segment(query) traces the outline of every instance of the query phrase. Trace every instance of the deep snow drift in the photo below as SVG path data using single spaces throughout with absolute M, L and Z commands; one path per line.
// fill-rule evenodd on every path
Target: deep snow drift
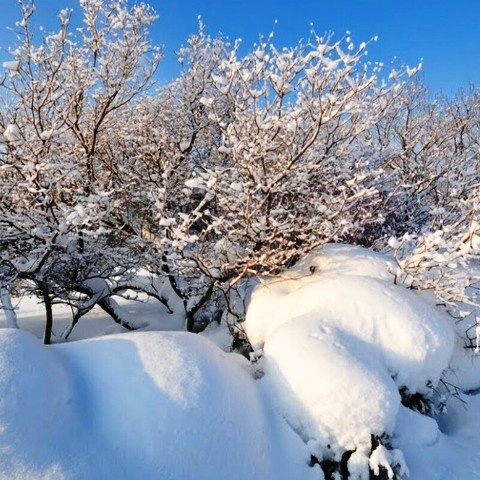
M 202 337 L 185 333 L 152 332 L 117 335 L 45 348 L 27 332 L 5 329 L 0 331 L 0 460 L 2 480 L 51 479 L 224 479 L 266 478 L 273 479 L 318 478 L 318 472 L 309 468 L 307 450 L 281 418 L 269 407 L 243 361 L 236 361 Z
M 33 335 L 15 329 L 0 329 L 0 480 L 59 479 L 145 479 L 232 480 L 323 479 L 319 466 L 308 467 L 310 457 L 339 459 L 343 451 L 355 450 L 347 462 L 352 479 L 368 479 L 368 468 L 378 472 L 381 465 L 389 474 L 412 480 L 479 480 L 480 474 L 476 465 L 480 446 L 480 397 L 474 390 L 480 387 L 479 357 L 465 352 L 445 313 L 427 298 L 393 283 L 385 258 L 358 247 L 328 246 L 306 258 L 282 276 L 256 285 L 249 300 L 245 327 L 259 359 L 254 366 L 235 353 L 225 353 L 212 342 L 225 345 L 224 327 L 210 328 L 204 336 L 178 332 L 141 332 L 116 334 L 44 347 Z M 430 396 L 445 368 L 448 381 L 471 392 L 460 399 L 446 396 L 447 412 L 432 419 L 400 405 L 400 388 Z M 146 329 L 174 328 L 151 303 L 125 303 L 125 311 L 151 324 Z M 29 300 L 26 314 L 19 308 L 19 323 L 40 336 L 41 324 Z M 75 335 L 96 335 L 108 328 L 108 319 L 92 317 Z M 371 452 L 371 435 L 387 435 L 388 450 L 380 446 Z M 447 393 L 440 385 L 436 394 Z

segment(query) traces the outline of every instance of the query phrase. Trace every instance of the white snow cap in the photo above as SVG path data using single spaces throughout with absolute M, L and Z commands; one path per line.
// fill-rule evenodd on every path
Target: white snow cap
M 12 143 L 17 141 L 21 138 L 21 134 L 19 129 L 17 125 L 13 124 L 9 124 L 6 128 L 3 133 L 4 136 L 8 141 Z
M 12 61 L 4 61 L 2 65 L 5 70 L 14 71 L 14 72 L 18 71 L 20 66 L 20 62 L 16 60 Z

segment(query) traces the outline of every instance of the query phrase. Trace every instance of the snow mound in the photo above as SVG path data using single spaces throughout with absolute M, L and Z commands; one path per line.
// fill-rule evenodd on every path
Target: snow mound
M 266 381 L 276 393 L 275 397 L 288 421 L 306 442 L 310 442 L 311 453 L 322 459 L 322 450 L 328 445 L 345 450 L 354 450 L 362 443 L 370 444 L 370 434 L 380 435 L 393 429 L 400 398 L 397 388 L 385 369 L 380 368 L 376 359 L 369 356 L 361 341 L 337 329 L 322 326 L 322 320 L 312 314 L 296 318 L 282 326 L 266 343 L 264 349 Z
M 368 458 L 364 458 L 371 446 L 371 435 L 393 434 L 400 403 L 399 388 L 404 387 L 410 392 L 428 393 L 428 384 L 436 385 L 442 373 L 448 366 L 454 343 L 453 332 L 445 316 L 415 293 L 393 284 L 393 278 L 388 272 L 388 262 L 381 256 L 358 247 L 329 246 L 311 255 L 285 274 L 282 280 L 275 279 L 255 288 L 252 294 L 245 324 L 246 331 L 255 348 L 264 348 L 265 381 L 277 402 L 277 406 L 289 423 L 309 446 L 312 454 L 320 458 L 328 457 L 332 450 L 336 456 L 347 450 L 357 450 L 350 460 L 358 478 L 368 478 Z M 373 463 L 387 458 L 378 450 Z
M 152 332 L 125 334 L 45 347 L 32 336 L 24 332 L 2 329 L 0 333 L 0 480 L 112 478 L 121 479 L 262 478 L 269 479 L 318 478 L 318 472 L 309 468 L 307 450 L 279 415 L 271 413 L 263 393 L 243 366 L 202 337 L 181 332 Z
M 328 244 L 314 251 L 301 260 L 292 268 L 287 273 L 287 275 L 294 278 L 299 275 L 305 275 L 313 265 L 317 273 L 321 271 L 323 275 L 356 276 L 374 278 L 391 282 L 392 278 L 390 270 L 394 268 L 394 262 L 383 255 L 371 250 L 352 245 L 332 244 Z

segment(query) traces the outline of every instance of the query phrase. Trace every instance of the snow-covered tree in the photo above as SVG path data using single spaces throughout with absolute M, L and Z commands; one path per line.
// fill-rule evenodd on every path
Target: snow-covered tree
M 59 15 L 60 29 L 37 40 L 30 25 L 34 10 L 34 4 L 21 1 L 22 17 L 17 45 L 11 52 L 13 60 L 6 63 L 6 73 L 2 83 L 2 106 L 1 129 L 3 136 L 0 152 L 2 195 L 0 206 L 0 223 L 2 230 L 2 258 L 12 263 L 19 273 L 18 279 L 27 281 L 44 299 L 47 315 L 46 343 L 50 341 L 52 302 L 57 298 L 70 299 L 71 294 L 78 291 L 91 297 L 96 295 L 88 288 L 94 278 L 105 279 L 128 271 L 134 266 L 137 244 L 129 243 L 129 236 L 116 221 L 115 213 L 119 191 L 112 179 L 112 161 L 117 161 L 106 140 L 111 130 L 129 128 L 123 118 L 139 96 L 149 88 L 162 53 L 149 43 L 148 28 L 156 17 L 149 6 L 139 5 L 129 8 L 125 0 L 109 1 L 84 0 L 80 2 L 83 14 L 84 26 L 73 33 L 69 30 L 72 12 L 64 9 Z
M 150 185 L 157 190 L 156 221 L 150 220 L 152 233 L 162 247 L 170 269 L 194 278 L 202 302 L 218 288 L 225 294 L 242 279 L 252 275 L 277 273 L 313 248 L 328 242 L 360 237 L 368 224 L 376 224 L 381 218 L 373 207 L 377 204 L 380 172 L 370 166 L 368 155 L 370 149 L 361 135 L 383 118 L 386 108 L 380 101 L 394 85 L 378 82 L 379 67 L 369 68 L 362 62 L 366 44 L 356 47 L 350 42 L 338 42 L 312 34 L 310 41 L 282 51 L 276 50 L 271 37 L 262 40 L 249 54 L 239 55 L 240 44 L 210 38 L 201 28 L 178 53 L 184 68 L 180 79 L 158 95 L 156 114 L 149 106 L 147 137 L 142 142 L 154 153 L 146 170 L 153 179 Z M 192 291 L 185 296 L 191 301 Z
M 0 205 L 2 259 L 12 263 L 19 273 L 15 289 L 37 291 L 48 308 L 52 301 L 68 302 L 74 309 L 73 324 L 98 303 L 119 322 L 130 328 L 111 297 L 129 287 L 145 291 L 170 306 L 172 296 L 181 299 L 188 331 L 201 328 L 202 318 L 218 318 L 229 305 L 232 290 L 249 276 L 275 275 L 318 246 L 331 242 L 359 243 L 379 249 L 394 248 L 400 269 L 395 275 L 417 288 L 433 288 L 443 302 L 454 305 L 460 301 L 474 305 L 477 279 L 472 262 L 478 260 L 478 93 L 474 90 L 451 100 L 440 97 L 432 101 L 412 69 L 393 70 L 387 80 L 380 66 L 366 61 L 367 43 L 355 45 L 349 36 L 340 40 L 312 32 L 308 40 L 290 48 L 276 49 L 273 36 L 263 38 L 245 55 L 240 43 L 208 36 L 202 23 L 177 54 L 182 70 L 180 77 L 157 91 L 150 87 L 162 53 L 149 42 L 148 30 L 156 15 L 147 5 L 128 6 L 126 1 L 82 0 L 83 27 L 72 33 L 70 26 L 71 11 L 61 11 L 59 31 L 36 40 L 31 24 L 33 5 L 20 1 L 23 17 L 11 60 L 4 63 L 0 117 L 2 135 L 0 179 L 4 193 Z
M 438 98 L 430 103 L 428 99 L 428 93 L 419 83 L 414 83 L 403 95 L 397 111 L 389 122 L 387 135 L 383 131 L 384 141 L 387 137 L 393 152 L 387 158 L 386 169 L 390 170 L 391 184 L 390 197 L 396 221 L 389 244 L 394 249 L 399 268 L 396 276 L 414 288 L 431 289 L 454 316 L 461 317 L 474 314 L 479 305 L 478 286 L 480 279 L 478 265 L 480 250 L 480 212 L 479 207 L 480 181 L 479 176 L 480 160 L 478 119 L 479 95 L 473 88 L 468 94 L 462 93 L 454 99 Z
M 309 39 L 295 46 L 277 49 L 273 36 L 263 37 L 245 54 L 240 41 L 209 37 L 202 23 L 177 54 L 182 70 L 178 79 L 154 90 L 154 78 L 162 52 L 150 43 L 149 28 L 157 15 L 145 4 L 130 6 L 126 0 L 80 0 L 83 26 L 72 31 L 70 10 L 60 12 L 58 32 L 39 35 L 33 28 L 34 3 L 20 0 L 22 15 L 10 60 L 4 62 L 0 88 L 0 303 L 10 327 L 17 327 L 13 295 L 34 294 L 44 302 L 46 315 L 45 343 L 51 343 L 54 304 L 59 302 L 72 307 L 72 324 L 62 335 L 66 339 L 80 319 L 98 305 L 127 330 L 144 326 L 127 317 L 114 297 L 133 290 L 157 299 L 167 312 L 181 314 L 187 331 L 199 331 L 209 322 L 225 318 L 239 320 L 245 312 L 234 301 L 245 301 L 246 279 L 277 276 L 318 247 L 328 243 L 354 243 L 393 253 L 392 280 L 417 289 L 432 290 L 455 318 L 476 317 L 480 287 L 480 93 L 474 88 L 451 99 L 439 96 L 434 100 L 415 74 L 419 68 L 392 70 L 387 80 L 380 65 L 367 62 L 367 43 L 354 44 L 349 35 L 340 40 L 311 32 Z M 362 461 L 362 475 L 394 465 L 399 460 L 382 445 L 385 426 L 376 431 L 362 430 L 364 451 L 358 450 L 349 464 Z M 322 263 L 301 267 L 302 276 L 313 276 Z M 351 454 L 350 443 L 334 454 Z M 391 385 L 395 394 L 408 384 Z M 393 370 L 385 369 L 387 380 Z M 476 348 L 480 340 L 477 325 Z

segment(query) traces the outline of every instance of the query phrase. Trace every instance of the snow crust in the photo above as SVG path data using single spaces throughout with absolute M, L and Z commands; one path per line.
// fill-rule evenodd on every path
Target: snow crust
M 328 457 L 332 449 L 337 455 L 347 450 L 357 450 L 357 455 L 351 459 L 359 478 L 368 478 L 368 458 L 361 458 L 361 452 L 367 452 L 372 435 L 393 434 L 400 405 L 399 388 L 404 387 L 410 392 L 428 392 L 427 384 L 437 384 L 442 373 L 448 366 L 454 344 L 454 335 L 445 315 L 413 292 L 393 284 L 393 278 L 388 271 L 388 262 L 382 257 L 359 247 L 332 245 L 311 255 L 285 274 L 282 280 L 275 279 L 255 288 L 247 312 L 245 328 L 255 348 L 263 348 L 265 377 L 263 381 L 267 384 L 280 412 L 308 445 L 312 454 L 320 458 Z M 378 462 L 386 456 L 377 456 Z
M 308 455 L 304 446 L 279 415 L 273 413 L 260 389 L 240 364 L 202 337 L 181 332 L 144 332 L 118 335 L 45 347 L 30 334 L 15 329 L 1 329 L 0 334 L 0 462 L 2 480 L 111 478 L 120 479 L 166 479 L 263 478 L 267 479 L 322 478 L 319 471 L 307 467 Z

